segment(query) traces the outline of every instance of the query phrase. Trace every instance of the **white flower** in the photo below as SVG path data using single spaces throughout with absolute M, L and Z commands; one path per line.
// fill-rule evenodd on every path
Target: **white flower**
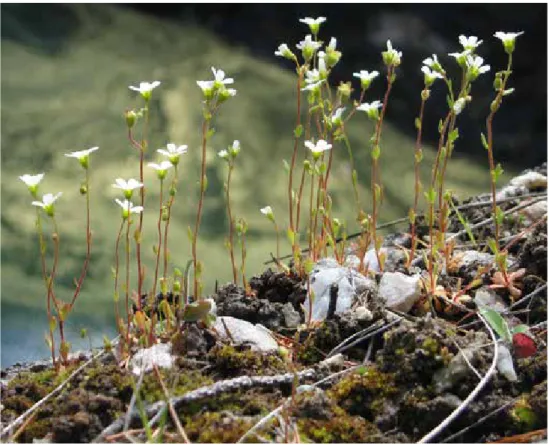
M 358 73 L 353 73 L 353 76 L 359 78 L 361 82 L 361 85 L 362 89 L 366 89 L 370 87 L 371 81 L 379 75 L 379 71 L 374 71 L 370 72 L 366 70 L 362 70 Z
M 402 52 L 393 49 L 390 40 L 388 40 L 387 43 L 387 50 L 388 51 L 382 52 L 382 57 L 385 64 L 385 65 L 390 66 L 396 66 L 400 65 L 401 62 Z
M 453 106 L 453 110 L 456 116 L 457 115 L 461 113 L 461 112 L 464 108 L 466 104 L 466 99 L 462 97 L 455 101 L 454 105 Z
M 303 57 L 307 63 L 311 59 L 315 52 L 323 45 L 319 42 L 313 41 L 311 35 L 306 35 L 305 39 L 295 46 L 302 51 Z
M 228 150 L 224 149 L 218 152 L 218 156 L 223 159 L 228 160 L 229 156 Z
M 286 58 L 290 60 L 294 60 L 295 59 L 295 55 L 294 54 L 289 48 L 287 44 L 284 43 L 279 45 L 278 50 L 273 53 L 277 56 L 278 56 Z
M 328 68 L 331 68 L 337 64 L 341 57 L 341 52 L 337 51 L 336 48 L 337 42 L 336 38 L 332 37 L 329 43 L 326 48 L 326 54 L 325 61 Z
M 44 177 L 44 173 L 39 173 L 41 174 L 34 175 L 24 174 L 26 175 L 19 176 L 19 179 L 25 183 L 28 187 L 30 190 L 31 188 L 35 189 Z
M 148 100 L 151 96 L 152 90 L 161 84 L 161 82 L 159 81 L 154 81 L 152 82 L 140 82 L 139 87 L 131 86 L 129 86 L 129 89 L 136 91 L 140 93 L 144 99 Z
M 336 51 L 337 39 L 333 37 L 330 39 L 330 41 L 326 48 L 327 52 L 332 51 Z
M 170 161 L 163 161 L 159 164 L 153 163 L 148 163 L 148 166 L 156 170 L 158 178 L 162 180 L 166 177 L 167 171 L 167 169 L 171 168 L 173 165 Z
M 315 19 L 308 17 L 299 20 L 300 22 L 308 25 L 311 31 L 314 35 L 318 34 L 319 29 L 320 25 L 321 24 L 326 21 L 326 17 L 319 17 Z
M 240 149 L 241 149 L 239 140 L 234 140 L 232 145 L 229 149 L 230 154 L 234 157 L 236 157 L 240 151 Z
M 168 143 L 166 147 L 168 149 L 157 149 L 157 151 L 168 158 L 171 164 L 176 165 L 179 163 L 179 159 L 181 155 L 187 153 L 187 145 L 176 146 L 178 145 L 172 143 Z
M 214 85 L 214 81 L 197 81 L 197 85 L 201 88 L 203 92 L 206 96 L 211 95 Z
M 55 195 L 49 193 L 44 195 L 42 201 L 33 201 L 31 204 L 35 206 L 42 207 L 47 214 L 52 217 L 54 216 L 54 209 L 53 205 L 56 200 L 62 195 L 62 192 L 60 192 Z
M 325 17 L 319 17 L 315 19 L 308 17 L 307 17 L 303 19 L 298 20 L 302 23 L 304 23 L 310 26 L 310 25 L 314 25 L 318 24 L 319 25 L 327 20 L 326 19 Z
M 469 50 L 473 51 L 475 49 L 481 44 L 482 44 L 483 40 L 478 40 L 477 36 L 473 36 L 467 37 L 463 35 L 459 35 L 459 41 L 465 50 Z
M 324 79 L 315 83 L 311 83 L 305 87 L 302 88 L 301 91 L 318 91 L 320 87 L 325 80 Z
M 449 53 L 449 55 L 455 58 L 457 62 L 462 68 L 466 68 L 466 58 L 471 54 L 471 50 L 464 50 L 463 52 L 459 53 Z
M 124 220 L 128 218 L 131 213 L 140 213 L 145 209 L 141 206 L 135 206 L 128 200 L 120 201 L 119 199 L 115 199 L 115 201 L 118 205 L 122 207 L 122 216 Z
M 326 57 L 326 54 L 322 51 L 321 50 L 318 54 L 318 71 L 321 78 L 326 78 L 328 74 L 325 57 Z
M 345 110 L 345 107 L 341 107 L 337 109 L 336 109 L 331 118 L 331 120 L 332 124 L 336 126 L 340 126 L 342 122 L 342 114 Z
M 508 54 L 512 54 L 515 48 L 515 38 L 525 33 L 522 31 L 516 33 L 510 32 L 507 33 L 499 31 L 494 34 L 494 36 L 502 41 L 505 50 Z
M 316 144 L 311 141 L 305 141 L 304 144 L 312 153 L 314 158 L 317 159 L 319 158 L 320 154 L 332 148 L 332 145 L 327 143 L 325 140 L 321 139 L 319 140 L 318 140 Z
M 431 71 L 428 66 L 423 66 L 421 70 L 424 74 L 424 79 L 426 87 L 428 87 L 432 85 L 435 80 L 439 78 L 442 79 L 443 75 L 438 72 L 434 71 Z
M 216 84 L 214 85 L 219 87 L 222 85 L 232 84 L 234 83 L 234 79 L 230 78 L 225 78 L 225 72 L 222 70 L 216 70 L 213 66 L 211 69 L 214 75 L 215 79 L 214 83 Z
M 262 208 L 261 207 L 260 212 L 263 214 L 267 216 L 273 214 L 273 210 L 272 210 L 271 206 L 267 206 Z
M 133 190 L 139 188 L 143 187 L 143 183 L 140 182 L 132 178 L 127 181 L 118 177 L 115 181 L 117 183 L 112 185 L 112 187 L 123 190 L 124 196 L 128 199 L 130 199 L 133 193 Z
M 315 69 L 311 69 L 313 70 L 308 70 L 306 73 L 305 83 L 309 84 L 312 83 L 319 82 L 317 81 L 321 80 L 321 76 L 319 70 Z
M 432 70 L 442 74 L 446 73 L 442 67 L 442 66 L 438 60 L 437 55 L 433 53 L 432 57 L 429 57 L 425 59 L 421 62 Z
M 363 111 L 367 113 L 368 117 L 373 120 L 377 120 L 379 116 L 379 114 L 378 110 L 382 105 L 380 101 L 376 99 L 376 101 L 369 103 L 364 103 L 357 107 L 357 110 Z
M 87 169 L 89 164 L 89 154 L 99 149 L 99 147 L 92 147 L 92 148 L 85 150 L 73 152 L 64 155 L 68 157 L 73 157 L 78 159 L 80 163 L 83 168 Z
M 484 73 L 490 70 L 490 65 L 482 65 L 484 61 L 482 57 L 474 55 L 469 55 L 466 57 L 467 75 L 471 81 L 475 80 L 479 75 Z

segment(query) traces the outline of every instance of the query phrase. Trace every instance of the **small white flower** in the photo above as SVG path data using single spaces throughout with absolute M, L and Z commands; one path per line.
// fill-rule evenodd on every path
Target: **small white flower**
M 313 70 L 308 70 L 306 73 L 305 83 L 309 84 L 312 83 L 319 82 L 317 81 L 321 80 L 321 76 L 319 70 L 315 69 L 311 69 Z
M 172 143 L 168 143 L 166 147 L 168 149 L 157 149 L 157 152 L 161 153 L 162 155 L 166 156 L 173 165 L 177 165 L 179 163 L 179 159 L 181 155 L 187 153 L 187 145 L 176 146 L 178 145 Z
M 311 35 L 306 35 L 305 39 L 295 46 L 302 51 L 302 55 L 306 62 L 310 61 L 314 54 L 322 45 L 320 42 L 313 41 Z
M 211 69 L 213 73 L 215 78 L 214 84 L 219 87 L 222 85 L 232 84 L 234 83 L 234 79 L 230 78 L 225 78 L 225 73 L 222 69 L 217 70 L 213 67 L 211 67 Z
M 294 54 L 289 48 L 287 44 L 284 43 L 279 45 L 278 50 L 273 53 L 277 56 L 278 56 L 286 58 L 290 60 L 294 60 L 295 59 L 295 55 Z
M 378 111 L 382 104 L 379 100 L 377 100 L 370 103 L 364 103 L 357 107 L 357 110 L 363 111 L 367 113 L 368 117 L 373 120 L 377 120 L 379 117 L 379 113 Z
M 271 206 L 267 206 L 260 209 L 260 212 L 265 215 L 268 215 L 273 213 Z
M 379 75 L 379 71 L 374 71 L 370 72 L 366 70 L 362 70 L 358 73 L 353 73 L 353 76 L 359 78 L 361 82 L 361 85 L 362 89 L 366 89 L 370 87 L 371 81 Z
M 130 199 L 135 189 L 143 187 L 143 183 L 140 182 L 132 178 L 127 181 L 118 177 L 115 181 L 117 183 L 112 185 L 112 187 L 123 190 L 126 199 Z
M 400 65 L 401 62 L 402 52 L 401 52 L 394 49 L 393 48 L 391 43 L 389 39 L 387 42 L 387 51 L 382 52 L 382 57 L 385 64 L 385 65 L 390 66 L 396 66 Z
M 49 193 L 44 195 L 42 201 L 33 201 L 31 204 L 35 206 L 42 207 L 47 214 L 52 217 L 54 216 L 54 209 L 53 205 L 58 198 L 62 195 L 62 192 L 60 192 L 55 195 Z
M 332 37 L 329 43 L 326 48 L 325 62 L 328 68 L 334 67 L 339 61 L 341 57 L 341 52 L 336 50 L 337 42 L 336 38 Z
M 337 109 L 336 109 L 331 118 L 332 125 L 339 126 L 342 124 L 342 115 L 345 110 L 345 107 L 341 107 Z
M 92 148 L 85 150 L 77 151 L 66 154 L 64 155 L 68 157 L 73 157 L 79 159 L 79 160 L 87 156 L 91 153 L 99 149 L 99 147 L 92 147 Z
M 149 162 L 147 165 L 157 171 L 157 175 L 159 179 L 163 180 L 166 176 L 167 172 L 167 170 L 173 166 L 173 164 L 169 161 L 163 161 L 159 164 Z
M 428 66 L 423 66 L 421 69 L 425 76 L 424 77 L 425 85 L 428 87 L 432 85 L 436 79 L 442 79 L 443 75 L 438 72 L 434 71 L 431 71 Z
M 24 174 L 26 175 L 19 176 L 19 179 L 25 183 L 29 188 L 36 188 L 43 178 L 44 177 L 44 173 L 39 173 L 41 174 L 34 175 Z
M 122 206 L 122 216 L 124 220 L 128 218 L 131 213 L 140 213 L 145 209 L 141 206 L 134 206 L 133 203 L 128 200 L 120 201 L 119 199 L 115 199 L 115 201 L 121 208 Z
M 481 44 L 482 44 L 483 40 L 478 40 L 477 36 L 473 36 L 467 37 L 463 35 L 459 35 L 459 41 L 465 50 L 469 50 L 473 51 L 475 49 Z
M 136 91 L 140 93 L 144 99 L 148 100 L 151 96 L 152 90 L 161 84 L 161 82 L 159 81 L 154 81 L 152 82 L 140 82 L 139 87 L 131 86 L 129 86 L 129 89 Z
M 203 92 L 206 96 L 211 95 L 214 85 L 214 81 L 197 81 L 197 85 L 201 88 Z
M 321 80 L 315 83 L 312 83 L 301 89 L 301 91 L 317 91 L 319 90 L 321 85 L 323 84 L 325 80 Z
M 300 22 L 308 25 L 311 31 L 314 35 L 318 34 L 319 29 L 321 24 L 326 21 L 326 17 L 319 17 L 315 19 L 308 17 L 299 20 Z
M 333 37 L 330 39 L 330 41 L 326 48 L 327 52 L 332 51 L 336 51 L 337 39 Z
M 482 65 L 484 61 L 482 57 L 474 55 L 469 55 L 466 57 L 467 75 L 471 81 L 476 79 L 479 75 L 484 73 L 490 70 L 490 65 Z
M 462 97 L 455 101 L 454 105 L 453 106 L 453 110 L 456 116 L 457 115 L 461 113 L 461 112 L 464 108 L 466 104 L 466 99 Z
M 467 57 L 471 54 L 471 50 L 464 50 L 463 52 L 459 53 L 449 53 L 449 55 L 455 58 L 457 62 L 462 68 L 466 68 L 466 61 Z
M 241 149 L 239 140 L 234 140 L 232 145 L 233 146 L 229 147 L 229 151 L 232 156 L 235 157 L 237 156 Z
M 223 159 L 227 160 L 229 159 L 229 155 L 228 150 L 224 149 L 218 152 L 218 156 Z
M 432 70 L 442 74 L 446 73 L 442 67 L 442 66 L 438 60 L 437 55 L 433 53 L 432 57 L 429 57 L 425 59 L 421 62 Z
M 320 155 L 323 152 L 331 149 L 332 145 L 327 143 L 325 140 L 321 139 L 319 140 L 318 140 L 316 144 L 311 141 L 305 141 L 304 144 L 312 153 L 314 158 L 317 159 Z
M 326 58 L 325 60 L 326 54 L 322 51 L 321 50 L 318 54 L 318 71 L 321 78 L 326 78 L 328 74 L 326 62 Z
M 87 169 L 89 164 L 89 154 L 99 149 L 99 147 L 92 147 L 92 148 L 85 150 L 77 151 L 66 154 L 64 155 L 67 157 L 72 157 L 77 158 L 83 168 Z
M 521 35 L 524 34 L 524 31 L 516 32 L 517 33 L 509 32 L 508 33 L 499 31 L 494 34 L 494 36 L 502 41 L 505 50 L 508 54 L 512 54 L 515 48 L 515 38 Z

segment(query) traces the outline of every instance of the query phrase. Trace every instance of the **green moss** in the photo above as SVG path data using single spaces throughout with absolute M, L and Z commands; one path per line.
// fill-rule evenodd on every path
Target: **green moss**
M 228 377 L 240 375 L 272 375 L 286 371 L 287 366 L 281 357 L 277 354 L 248 350 L 238 350 L 232 346 L 225 345 L 221 347 L 214 347 L 209 353 L 210 359 L 214 361 L 214 365 L 217 372 L 221 373 L 224 377 Z
M 198 371 L 194 370 L 190 371 L 177 372 L 161 369 L 160 373 L 164 383 L 168 389 L 171 396 L 178 396 L 201 387 L 213 384 L 213 380 L 209 377 Z M 141 393 L 144 399 L 148 403 L 152 403 L 166 398 L 158 379 L 154 373 L 148 373 L 143 380 L 141 388 Z
M 210 443 L 234 443 L 254 425 L 253 420 L 237 418 L 229 416 L 225 413 L 213 412 L 204 412 L 187 420 L 184 426 L 186 432 L 191 442 Z M 249 439 L 253 441 L 253 434 Z
M 376 367 L 369 367 L 365 371 L 349 375 L 336 384 L 333 388 L 328 391 L 329 396 L 333 397 L 336 402 L 349 413 L 359 415 L 367 419 L 372 420 L 375 415 L 382 410 L 386 400 L 397 392 L 394 381 L 394 375 L 381 372 Z
M 429 355 L 434 356 L 439 352 L 440 345 L 438 341 L 435 339 L 431 337 L 427 337 L 423 342 L 421 348 L 429 354 Z
M 340 415 L 328 420 L 304 419 L 299 419 L 297 423 L 302 442 L 327 443 L 353 443 L 376 442 L 379 440 L 380 432 L 375 425 L 358 416 Z

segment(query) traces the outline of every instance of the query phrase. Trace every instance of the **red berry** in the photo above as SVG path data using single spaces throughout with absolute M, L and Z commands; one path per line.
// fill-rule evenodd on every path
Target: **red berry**
M 514 355 L 518 358 L 526 358 L 536 354 L 537 348 L 535 341 L 531 337 L 524 333 L 516 333 L 513 335 L 513 339 Z

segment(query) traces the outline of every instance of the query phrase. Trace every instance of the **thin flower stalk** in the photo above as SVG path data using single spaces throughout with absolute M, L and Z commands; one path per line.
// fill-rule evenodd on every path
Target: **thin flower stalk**
M 424 111 L 426 100 L 428 99 L 428 95 L 422 92 L 422 98 L 420 108 L 420 113 L 418 119 L 416 140 L 414 152 L 414 176 L 415 180 L 414 184 L 414 202 L 412 210 L 410 213 L 411 231 L 411 250 L 407 266 L 409 267 L 414 257 L 417 243 L 416 236 L 416 220 L 419 197 L 421 187 L 420 172 L 420 163 L 423 157 L 421 144 L 422 136 L 422 130 Z M 426 87 L 423 91 L 427 92 L 429 91 Z
M 493 152 L 493 121 L 495 114 L 501 105 L 504 94 L 506 90 L 506 85 L 511 73 L 512 61 L 512 51 L 508 55 L 508 62 L 506 71 L 505 71 L 495 99 L 492 103 L 490 113 L 486 119 L 487 139 L 487 149 L 490 171 L 492 203 L 492 210 L 495 228 L 495 244 L 496 250 L 495 254 L 499 253 L 500 223 L 498 216 L 499 210 L 496 199 L 496 169 Z M 505 271 L 501 272 L 505 275 Z
M 192 240 L 193 273 L 194 277 L 193 282 L 194 296 L 195 300 L 200 298 L 199 291 L 199 279 L 198 281 L 199 274 L 197 252 L 196 248 L 201 218 L 206 185 L 206 154 L 207 138 L 211 117 L 211 115 L 204 117 L 202 125 L 202 155 L 201 164 L 200 187 L 200 193 L 194 232 Z
M 380 271 L 383 271 L 383 261 L 381 261 L 380 250 L 381 245 L 378 241 L 376 230 L 378 211 L 378 197 L 381 198 L 381 181 L 379 177 L 379 167 L 378 156 L 372 156 L 372 178 L 371 182 L 372 194 L 372 220 L 371 224 L 372 238 L 374 242 L 375 251 L 377 260 L 380 267 Z M 376 129 L 373 144 L 374 151 L 379 146 L 382 130 L 382 126 L 388 102 L 389 95 L 392 88 L 394 72 L 394 66 L 390 65 L 387 70 L 387 86 L 380 115 L 376 125 Z
M 295 232 L 297 233 L 299 232 L 301 203 L 302 199 L 303 191 L 305 180 L 306 169 L 304 163 L 302 171 L 299 190 L 297 199 L 296 214 L 296 219 Z M 308 113 L 306 127 L 305 136 L 305 140 L 310 140 L 311 132 L 311 124 L 312 116 L 309 109 Z M 305 157 L 306 161 L 308 158 L 308 153 Z
M 117 236 L 115 244 L 115 266 L 114 289 L 114 304 L 116 325 L 118 329 L 120 335 L 122 335 L 121 322 L 119 308 L 119 293 L 118 289 L 119 269 L 119 246 L 125 221 L 122 219 L 120 226 Z
M 72 299 L 70 305 L 73 306 L 80 292 L 82 285 L 87 273 L 91 256 L 91 247 L 92 237 L 91 230 L 90 207 L 89 184 L 89 169 L 85 167 L 85 183 L 84 187 L 86 198 L 86 254 L 83 267 Z
M 296 123 L 294 133 L 294 149 L 292 155 L 289 173 L 288 188 L 289 214 L 289 222 L 290 230 L 295 233 L 298 229 L 294 225 L 294 205 L 295 205 L 293 193 L 293 175 L 298 149 L 300 136 L 301 120 L 301 87 L 303 80 L 303 71 L 296 60 L 298 76 L 296 96 Z M 296 241 L 294 241 L 292 248 L 294 252 L 298 246 L 296 246 Z
M 125 342 L 127 348 L 129 349 L 130 343 L 130 332 L 131 320 L 130 299 L 129 295 L 130 283 L 130 251 L 131 247 L 130 240 L 130 230 L 131 222 L 129 217 L 127 223 L 126 235 L 125 240 L 125 264 L 126 268 L 125 285 L 125 306 L 127 317 L 126 337 Z M 138 311 L 141 311 L 140 306 L 141 295 L 139 292 L 137 296 L 137 300 Z
M 158 281 L 158 275 L 160 260 L 162 249 L 162 226 L 163 204 L 163 189 L 164 179 L 160 177 L 159 207 L 159 214 L 157 223 L 158 241 L 156 252 L 155 272 L 152 291 L 153 292 L 153 296 L 156 295 L 156 289 Z
M 233 282 L 236 286 L 238 283 L 238 276 L 236 264 L 234 254 L 234 221 L 232 215 L 231 208 L 230 193 L 230 189 L 232 173 L 234 166 L 232 162 L 229 162 L 227 181 L 226 188 L 226 198 L 227 212 L 229 224 L 229 233 L 228 244 L 230 257 L 233 276 Z
M 163 265 L 163 277 L 166 278 L 167 276 L 168 260 L 168 240 L 169 226 L 171 219 L 171 213 L 172 209 L 175 199 L 175 193 L 177 185 L 178 179 L 178 166 L 177 163 L 174 167 L 174 176 L 171 183 L 170 188 L 170 197 L 166 209 L 166 218 L 164 230 L 164 242 Z

